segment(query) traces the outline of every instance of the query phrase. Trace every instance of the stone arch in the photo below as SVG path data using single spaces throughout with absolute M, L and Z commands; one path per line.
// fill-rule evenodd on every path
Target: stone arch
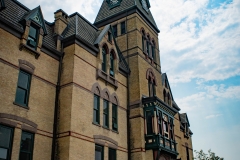
M 18 62 L 19 60 L 19 65 L 20 69 L 22 69 L 32 74 L 33 74 L 34 70 L 35 70 L 35 66 L 29 62 L 28 61 L 19 59 Z
M 110 101 L 114 104 L 119 105 L 119 101 L 118 97 L 116 93 L 113 93 L 110 98 Z
M 91 92 L 99 96 L 103 95 L 102 94 L 101 91 L 102 93 L 100 85 L 96 82 L 97 83 L 94 83 L 92 87 Z
M 102 90 L 102 98 L 107 100 L 110 101 L 110 93 L 108 89 L 106 88 Z
M 101 48 L 105 48 L 106 52 L 106 54 L 109 54 L 109 49 L 108 45 L 104 42 L 101 46 L 103 47 Z
M 118 56 L 116 51 L 112 48 L 111 48 L 109 53 L 111 54 L 112 52 L 114 56 L 114 59 L 118 59 Z
M 155 82 L 156 87 L 157 85 L 157 80 L 152 68 L 148 68 L 146 74 L 146 79 L 149 80 L 149 79 L 153 82 Z

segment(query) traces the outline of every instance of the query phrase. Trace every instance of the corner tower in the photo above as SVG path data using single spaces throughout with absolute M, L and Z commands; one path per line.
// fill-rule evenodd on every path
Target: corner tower
M 150 11 L 150 4 L 149 0 L 104 0 L 94 23 L 101 31 L 106 25 L 111 24 L 112 28 L 112 32 L 116 39 L 119 49 L 126 60 L 131 71 L 128 77 L 128 111 L 129 151 L 129 158 L 133 160 L 155 159 L 154 160 L 176 159 L 178 155 L 174 135 L 174 116 L 177 114 L 178 110 L 172 106 L 173 102 L 165 103 L 164 100 L 161 69 L 160 62 L 160 51 L 158 45 L 158 33 L 160 32 Z

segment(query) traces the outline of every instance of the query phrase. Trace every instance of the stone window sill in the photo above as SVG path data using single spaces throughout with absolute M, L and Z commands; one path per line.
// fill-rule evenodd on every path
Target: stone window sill
M 104 80 L 105 80 L 106 83 L 108 84 L 108 83 L 114 86 L 116 90 L 117 87 L 118 89 L 118 84 L 117 80 L 113 77 L 109 75 L 105 72 L 101 70 L 97 69 L 97 79 L 100 78 Z
M 29 110 L 29 107 L 24 105 L 22 105 L 16 102 L 13 102 L 13 104 L 23 108 Z

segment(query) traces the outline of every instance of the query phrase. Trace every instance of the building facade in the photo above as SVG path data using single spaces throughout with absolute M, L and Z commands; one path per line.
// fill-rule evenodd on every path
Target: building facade
M 0 138 L 0 159 L 9 160 L 77 160 L 81 159 L 88 160 L 166 160 L 189 160 L 193 158 L 193 150 L 191 136 L 190 124 L 186 113 L 180 113 L 180 109 L 174 100 L 166 73 L 161 73 L 159 42 L 158 38 L 159 30 L 151 13 L 149 0 L 104 0 L 93 24 L 77 12 L 69 15 L 60 9 L 54 13 L 55 21 L 51 23 L 45 20 L 40 5 L 32 10 L 15 0 L 0 0 Z

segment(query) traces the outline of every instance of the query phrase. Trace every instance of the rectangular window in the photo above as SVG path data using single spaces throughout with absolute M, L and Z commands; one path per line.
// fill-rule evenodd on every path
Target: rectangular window
M 113 34 L 116 38 L 117 36 L 117 25 L 114 25 L 113 28 Z
M 0 159 L 3 160 L 10 160 L 11 158 L 12 140 L 13 142 L 13 128 L 8 127 L 6 126 L 0 125 Z
M 93 122 L 97 124 L 100 124 L 100 117 L 99 119 L 100 115 L 100 110 L 99 112 L 100 104 L 100 97 L 96 95 L 94 95 L 94 109 L 93 113 L 94 111 L 93 116 Z
M 187 146 L 186 149 L 187 160 L 190 160 L 189 155 L 189 150 Z
M 103 103 L 103 126 L 108 128 L 109 126 L 109 113 L 108 115 L 109 111 L 109 102 L 106 100 L 104 100 Z
M 161 132 L 163 132 L 162 127 L 162 112 L 160 111 L 158 111 L 158 122 L 159 132 L 162 136 L 163 133 Z
M 116 156 L 116 150 L 114 149 L 109 148 L 109 156 L 108 154 L 109 160 L 116 160 L 117 159 Z
M 125 34 L 126 32 L 126 30 L 125 21 L 123 22 L 121 22 L 121 34 Z
M 31 24 L 30 28 L 29 29 L 29 33 L 28 37 L 27 44 L 28 45 L 31 47 L 36 49 L 37 45 L 38 36 L 39 32 L 38 34 L 39 30 L 38 32 L 39 29 L 35 26 Z
M 18 80 L 16 95 L 15 99 L 15 103 L 16 103 L 22 106 L 27 107 L 28 105 L 29 96 L 30 92 L 31 75 L 31 74 L 28 73 L 21 70 L 20 69 Z
M 153 134 L 153 126 L 152 119 L 152 115 L 151 111 L 146 111 L 146 115 L 147 127 L 147 132 L 148 136 L 149 134 Z
M 103 146 L 97 145 L 95 145 L 95 160 L 103 160 L 104 158 L 104 150 Z
M 155 61 L 155 48 L 156 47 L 152 46 L 152 57 Z
M 147 41 L 146 48 L 148 56 L 150 56 L 149 43 L 149 41 Z
M 111 42 L 112 42 L 112 35 L 109 31 L 108 33 L 108 41 Z
M 19 160 L 32 160 L 33 153 L 34 139 L 34 134 L 27 132 L 23 131 L 22 133 L 21 142 L 20 151 Z
M 118 131 L 118 124 L 117 113 L 118 115 L 117 110 L 117 105 L 114 105 L 113 103 L 112 108 L 112 128 L 114 131 Z

